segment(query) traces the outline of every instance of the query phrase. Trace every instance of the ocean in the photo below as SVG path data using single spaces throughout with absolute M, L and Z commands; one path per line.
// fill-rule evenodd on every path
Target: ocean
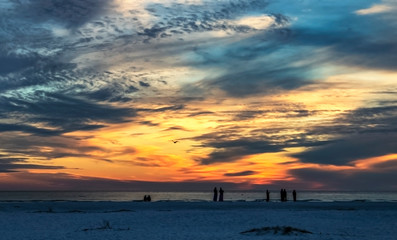
M 142 201 L 145 194 L 151 196 L 152 201 L 169 201 L 192 202 L 201 202 L 212 201 L 212 191 L 206 192 L 96 192 L 52 191 L 0 191 L 0 202 L 21 201 L 113 201 L 117 202 L 136 201 Z M 351 202 L 355 201 L 370 202 L 397 202 L 397 192 L 332 192 L 298 191 L 297 196 L 298 201 L 313 202 Z M 237 191 L 229 192 L 225 191 L 224 198 L 225 201 L 264 201 L 266 197 L 265 192 L 247 192 Z M 277 191 L 270 191 L 270 201 L 280 201 L 280 193 Z M 292 194 L 290 190 L 288 193 L 288 200 L 292 200 Z

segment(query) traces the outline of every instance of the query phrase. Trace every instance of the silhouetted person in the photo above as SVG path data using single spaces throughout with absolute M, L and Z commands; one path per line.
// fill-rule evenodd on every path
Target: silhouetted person
M 297 194 L 295 190 L 294 189 L 292 195 L 293 193 L 293 201 L 296 202 L 297 198 Z
M 221 187 L 219 190 L 219 201 L 222 202 L 223 201 L 224 191 Z
M 280 199 L 282 203 L 284 200 L 284 191 L 282 188 L 280 191 Z
M 281 197 L 281 201 L 283 202 L 287 201 L 287 193 L 286 189 L 281 189 L 280 192 Z
M 144 197 L 143 201 L 146 202 L 147 200 L 147 195 L 144 195 Z
M 215 187 L 213 191 L 214 192 L 213 201 L 217 201 L 218 195 L 218 191 L 216 187 Z
M 270 193 L 267 189 L 266 191 L 266 202 L 269 202 L 270 200 Z

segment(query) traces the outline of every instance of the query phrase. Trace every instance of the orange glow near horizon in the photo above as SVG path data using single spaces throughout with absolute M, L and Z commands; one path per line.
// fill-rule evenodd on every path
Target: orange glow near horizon
M 365 5 L 351 1 L 334 1 L 332 9 L 328 1 L 292 1 L 288 1 L 198 0 L 116 0 L 96 2 L 71 1 L 67 4 L 42 4 L 38 1 L 7 1 L 0 9 L 6 20 L 0 27 L 0 168 L 0 189 L 12 189 L 15 185 L 27 190 L 34 185 L 39 189 L 73 189 L 77 185 L 124 189 L 152 186 L 177 188 L 206 187 L 219 182 L 236 189 L 260 189 L 270 186 L 278 188 L 285 185 L 313 189 L 374 189 L 373 179 L 382 177 L 383 189 L 397 189 L 397 185 L 387 182 L 397 168 L 397 70 L 394 16 L 397 6 L 389 0 L 379 5 Z M 340 184 L 339 178 L 351 184 Z M 26 17 L 26 9 L 33 10 Z M 361 181 L 367 181 L 362 188 Z
M 200 164 L 199 159 L 204 158 L 214 151 L 213 147 L 204 145 L 197 137 L 217 131 L 224 135 L 225 140 L 232 140 L 237 137 L 248 136 L 255 139 L 255 134 L 263 134 L 257 129 L 281 129 L 272 134 L 280 138 L 280 142 L 290 140 L 285 137 L 294 134 L 304 134 L 304 128 L 333 120 L 345 111 L 357 108 L 367 96 L 364 89 L 346 90 L 331 92 L 320 89 L 316 90 L 303 88 L 292 92 L 287 95 L 258 97 L 241 99 L 232 99 L 222 100 L 221 106 L 216 99 L 189 103 L 184 109 L 175 114 L 163 113 L 148 113 L 132 121 L 88 132 L 74 132 L 65 134 L 64 137 L 79 138 L 80 147 L 87 149 L 81 154 L 78 149 L 68 149 L 69 154 L 75 152 L 76 156 L 61 157 L 43 161 L 39 159 L 30 159 L 29 163 L 45 162 L 47 166 L 61 166 L 65 169 L 30 169 L 30 173 L 65 173 L 75 176 L 94 177 L 121 180 L 133 180 L 159 182 L 173 182 L 197 180 L 204 181 L 224 181 L 238 183 L 263 184 L 270 184 L 275 181 L 294 180 L 288 173 L 288 169 L 297 169 L 310 166 L 316 168 L 317 164 L 304 164 L 288 155 L 305 151 L 305 148 L 293 148 L 278 152 L 248 155 L 235 161 L 227 162 L 220 161 L 212 164 Z M 397 155 L 388 155 L 355 162 L 355 168 L 367 169 L 378 163 L 393 159 L 397 159 Z M 316 111 L 316 114 L 299 116 L 294 110 L 299 106 L 310 111 Z M 339 84 L 343 90 L 345 83 L 334 82 L 341 77 L 333 77 L 321 84 Z M 255 110 L 257 115 L 249 117 L 239 117 L 239 114 L 250 113 Z M 237 132 L 222 132 L 223 130 L 234 126 L 239 128 Z M 39 150 L 46 153 L 58 150 L 50 147 L 44 147 Z M 347 166 L 343 167 L 329 166 L 329 169 L 351 169 Z M 354 74 L 351 79 L 361 80 L 361 75 Z M 195 112 L 204 112 L 196 116 L 190 116 Z M 318 136 L 324 140 L 333 136 Z M 247 175 L 238 175 L 248 171 Z M 142 108 L 149 106 L 143 103 Z M 291 122 L 290 117 L 296 115 Z M 384 75 L 387 79 L 392 76 Z M 343 76 L 345 80 L 350 76 Z M 376 78 L 372 76 L 369 81 Z M 172 140 L 179 141 L 175 144 Z

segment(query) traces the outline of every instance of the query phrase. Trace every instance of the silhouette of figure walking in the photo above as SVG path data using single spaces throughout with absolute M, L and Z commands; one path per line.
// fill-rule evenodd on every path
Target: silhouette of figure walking
M 282 190 L 284 191 L 284 201 L 287 201 L 287 190 L 286 189 Z
M 223 202 L 224 191 L 221 187 L 219 190 L 219 201 L 222 202 Z
M 297 200 L 297 194 L 295 190 L 293 190 L 293 201 L 296 202 Z
M 267 189 L 266 191 L 266 202 L 269 202 L 270 200 L 270 193 Z
M 215 187 L 213 191 L 214 192 L 213 201 L 217 201 L 218 195 L 218 191 L 216 187 Z

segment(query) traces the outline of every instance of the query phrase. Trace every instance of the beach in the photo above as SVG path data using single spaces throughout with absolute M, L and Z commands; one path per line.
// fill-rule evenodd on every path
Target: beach
M 11 201 L 0 203 L 0 239 L 135 239 L 188 239 L 192 240 L 207 239 L 348 239 L 372 240 L 377 239 L 388 240 L 396 239 L 397 233 L 397 204 L 392 202 L 366 202 L 362 201 L 346 202 L 252 202 L 239 201 L 213 202 L 187 202 L 177 201 L 135 202 L 45 201 Z

